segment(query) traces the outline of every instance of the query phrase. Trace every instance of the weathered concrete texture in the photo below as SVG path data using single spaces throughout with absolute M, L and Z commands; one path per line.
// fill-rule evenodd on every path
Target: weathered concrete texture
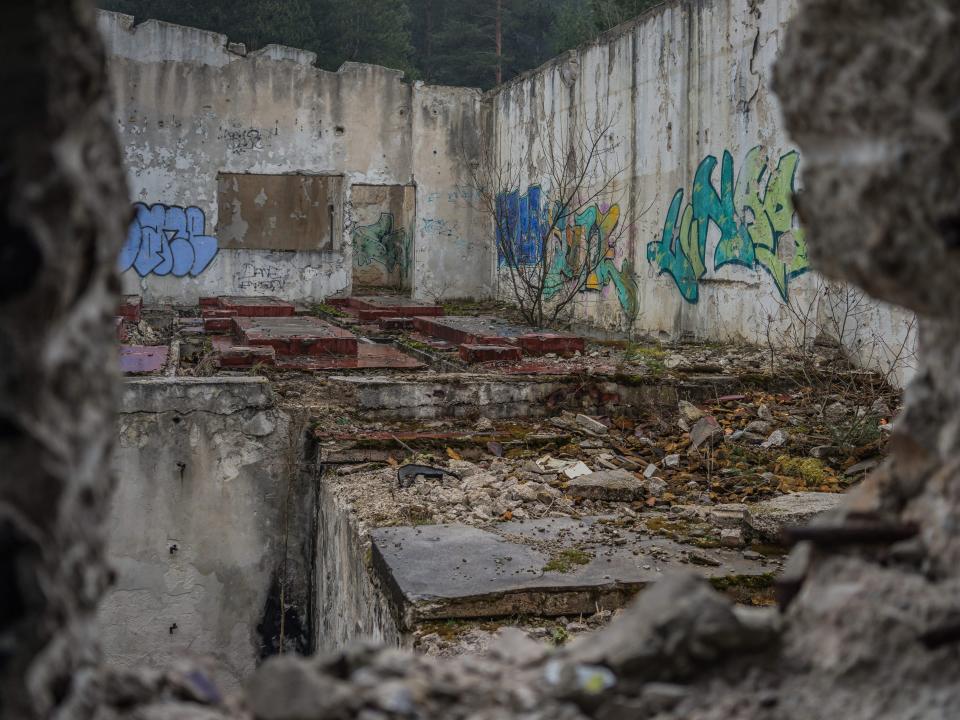
M 371 531 L 375 576 L 389 592 L 400 626 L 410 630 L 418 621 L 466 618 L 510 617 L 528 615 L 551 616 L 591 614 L 599 609 L 621 608 L 637 591 L 674 570 L 699 566 L 704 577 L 748 578 L 766 575 L 770 571 L 759 562 L 744 559 L 740 553 L 727 550 L 696 550 L 662 539 L 641 538 L 637 532 L 616 533 L 622 544 L 597 543 L 597 533 L 605 532 L 597 517 L 584 519 L 552 518 L 538 521 L 515 521 L 498 524 L 492 531 L 454 525 L 379 528 Z
M 388 645 L 395 645 L 401 643 L 401 633 L 393 617 L 384 591 L 377 585 L 370 571 L 371 545 L 365 528 L 361 527 L 351 509 L 324 480 L 322 472 L 317 479 L 318 511 L 316 546 L 315 608 L 316 646 L 318 650 L 332 651 L 366 640 Z
M 412 290 L 414 297 L 424 299 L 476 297 L 491 297 L 494 293 L 493 271 L 496 253 L 489 236 L 490 217 L 484 213 L 474 188 L 469 163 L 473 162 L 480 152 L 479 122 L 481 99 L 479 91 L 466 88 L 444 88 L 425 85 L 419 82 L 413 87 L 413 158 L 417 187 L 417 223 L 414 247 Z
M 127 668 L 142 665 L 164 668 L 183 656 L 210 658 L 217 664 L 219 681 L 229 687 L 250 673 L 260 655 L 277 651 L 281 596 L 286 607 L 284 625 L 285 649 L 305 651 L 311 647 L 308 591 L 313 491 L 296 470 L 298 440 L 291 436 L 290 420 L 276 409 L 269 385 L 263 378 L 153 378 L 129 381 L 123 385 L 114 465 L 119 481 L 107 527 L 110 559 L 118 580 L 100 608 L 100 633 L 109 663 Z
M 652 403 L 674 404 L 681 384 L 672 385 L 651 380 L 649 384 L 633 385 L 600 378 L 593 382 L 585 382 L 576 377 L 545 377 L 533 379 L 518 376 L 492 380 L 489 376 L 437 375 L 428 378 L 397 378 L 385 376 L 332 376 L 328 381 L 335 392 L 344 398 L 352 398 L 359 410 L 373 413 L 382 417 L 415 418 L 468 417 L 479 414 L 491 418 L 545 417 L 562 408 L 576 409 L 585 412 L 607 413 L 613 405 L 629 414 L 631 407 L 639 408 Z M 732 386 L 733 379 L 721 377 L 712 382 L 682 384 L 682 392 L 693 397 Z
M 412 283 L 418 296 L 488 296 L 492 270 L 486 243 L 470 239 L 476 213 L 456 189 L 468 175 L 456 147 L 476 145 L 473 118 L 480 102 L 478 91 L 405 84 L 399 71 L 348 62 L 336 73 L 316 69 L 312 53 L 274 46 L 243 55 L 223 35 L 149 20 L 135 26 L 130 16 L 101 11 L 98 24 L 108 47 L 118 126 L 134 202 L 144 203 L 121 262 L 125 287 L 151 301 L 195 302 L 199 296 L 229 293 L 274 295 L 293 300 L 319 299 L 352 286 L 352 235 L 372 212 L 368 186 L 408 187 L 416 183 L 416 203 L 402 202 L 406 218 L 418 208 L 407 232 L 412 234 Z M 249 227 L 250 222 L 270 223 L 272 194 L 265 190 L 218 198 L 221 174 L 326 176 L 337 197 L 313 207 L 304 217 L 318 229 L 315 249 L 305 248 L 303 234 L 274 234 L 270 227 Z M 232 218 L 228 234 L 231 248 L 218 248 L 217 237 L 220 216 Z M 380 244 L 387 238 L 377 227 L 367 229 Z M 358 185 L 358 209 L 352 207 L 352 186 Z M 166 245 L 164 231 L 172 231 L 177 240 Z M 229 212 L 220 213 L 220 202 L 230 202 Z M 283 249 L 285 235 L 297 242 Z M 386 202 L 381 212 L 390 214 L 391 202 Z M 477 268 L 477 272 L 461 273 L 463 267 Z M 257 248 L 266 239 L 271 249 Z M 335 232 L 329 237 L 330 216 Z
M 778 100 L 771 90 L 772 64 L 779 51 L 787 22 L 795 14 L 796 0 L 682 0 L 663 4 L 588 44 L 489 92 L 490 146 L 497 178 L 519 178 L 519 186 L 498 189 L 515 191 L 520 209 L 539 195 L 542 207 L 518 211 L 518 232 L 530 232 L 537 209 L 546 214 L 555 199 L 550 186 L 566 158 L 550 159 L 549 143 L 566 152 L 570 136 L 588 142 L 588 126 L 609 124 L 602 159 L 591 166 L 584 189 L 596 193 L 619 172 L 595 205 L 600 218 L 609 205 L 618 209 L 610 228 L 585 209 L 577 224 L 584 237 L 595 232 L 603 236 L 612 253 L 596 279 L 576 300 L 574 318 L 607 328 L 726 341 L 745 341 L 791 347 L 820 332 L 837 335 L 841 326 L 849 352 L 869 367 L 889 368 L 911 328 L 911 314 L 889 306 L 824 295 L 823 281 L 806 262 L 806 238 L 793 213 L 791 194 L 808 167 L 823 161 L 799 153 L 784 130 Z M 835 196 L 828 222 L 841 222 L 852 237 L 862 234 L 861 221 Z M 860 142 L 851 156 L 827 154 L 830 161 L 846 166 L 887 150 Z M 941 187 L 936 194 L 943 216 L 954 194 Z M 499 290 L 501 297 L 510 298 L 511 286 L 501 268 Z M 792 91 L 785 85 L 783 95 L 790 104 Z M 870 243 L 884 244 L 878 232 Z M 833 31 L 842 36 L 845 22 Z M 831 248 L 823 249 L 828 265 Z M 939 125 L 927 129 L 933 137 Z

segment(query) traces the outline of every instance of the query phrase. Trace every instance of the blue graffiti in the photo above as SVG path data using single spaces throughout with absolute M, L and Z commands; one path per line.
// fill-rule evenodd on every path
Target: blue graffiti
M 207 268 L 217 253 L 218 246 L 216 237 L 205 234 L 205 215 L 199 207 L 187 208 L 157 204 L 149 206 L 143 203 L 134 204 L 135 216 L 128 230 L 127 238 L 119 257 L 119 271 L 124 272 L 132 267 L 142 278 L 152 273 L 159 276 L 172 275 L 178 277 L 197 276 Z
M 542 234 L 550 230 L 550 213 L 543 200 L 541 187 L 533 184 L 522 197 L 517 191 L 499 194 L 496 198 L 496 205 L 499 265 L 503 265 L 509 260 L 505 256 L 503 250 L 508 247 L 515 257 L 509 259 L 519 265 L 534 265 L 540 261 L 542 253 Z

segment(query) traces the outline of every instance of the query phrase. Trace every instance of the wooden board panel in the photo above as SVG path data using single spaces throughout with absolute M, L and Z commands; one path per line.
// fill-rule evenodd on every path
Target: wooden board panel
M 217 232 L 220 248 L 237 249 L 260 249 L 302 251 L 338 251 L 342 241 L 342 176 L 222 174 L 218 178 L 219 219 Z

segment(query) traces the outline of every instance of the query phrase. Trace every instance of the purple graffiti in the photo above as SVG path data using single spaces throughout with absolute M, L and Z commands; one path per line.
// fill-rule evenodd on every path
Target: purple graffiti
M 119 257 L 119 271 L 124 272 L 132 267 L 142 278 L 152 273 L 159 276 L 172 275 L 179 277 L 199 275 L 212 261 L 218 250 L 217 238 L 205 234 L 205 215 L 199 207 L 187 208 L 157 204 L 149 206 L 143 203 L 135 203 L 135 216 L 128 230 L 127 238 Z

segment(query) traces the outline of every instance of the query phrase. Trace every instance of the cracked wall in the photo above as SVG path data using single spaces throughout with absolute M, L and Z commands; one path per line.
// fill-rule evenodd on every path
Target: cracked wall
M 591 123 L 610 124 L 603 151 L 604 174 L 596 166 L 583 183 L 584 194 L 595 192 L 614 175 L 612 185 L 596 199 L 596 214 L 586 213 L 552 241 L 561 248 L 558 275 L 567 268 L 566 250 L 594 235 L 604 242 L 607 257 L 575 304 L 575 319 L 610 329 L 715 340 L 791 346 L 799 324 L 797 313 L 813 316 L 820 327 L 841 326 L 847 348 L 866 365 L 886 370 L 912 328 L 912 315 L 889 306 L 860 301 L 852 308 L 827 301 L 823 278 L 809 268 L 805 235 L 793 211 L 792 192 L 801 187 L 804 159 L 783 128 L 779 102 L 771 89 L 772 64 L 778 54 L 785 27 L 796 11 L 796 0 L 677 0 L 663 5 L 585 45 L 488 93 L 491 153 L 502 177 L 519 178 L 515 197 L 504 197 L 502 206 L 514 222 L 519 240 L 550 216 L 552 161 L 544 137 L 562 146 L 568 135 L 587 140 Z M 855 316 L 847 324 L 831 320 L 838 315 Z M 501 281 L 500 293 L 507 296 L 509 284 Z
M 352 185 L 416 185 L 418 213 L 412 229 L 412 285 L 416 297 L 484 296 L 490 293 L 491 277 L 482 273 L 452 275 L 448 281 L 436 279 L 445 269 L 467 265 L 489 268 L 487 245 L 469 233 L 476 221 L 471 203 L 456 191 L 470 174 L 451 148 L 463 146 L 462 136 L 471 132 L 480 97 L 479 91 L 404 83 L 401 71 L 348 62 L 336 73 L 315 68 L 313 53 L 272 45 L 251 53 L 216 33 L 151 20 L 135 25 L 132 16 L 100 11 L 97 21 L 107 45 L 119 133 L 136 213 L 120 261 L 125 292 L 141 294 L 146 301 L 195 302 L 204 295 L 273 295 L 289 300 L 314 301 L 351 288 L 353 218 L 350 211 Z M 218 177 L 223 174 L 338 176 L 344 186 L 331 214 L 338 229 L 334 238 L 319 238 L 313 250 L 301 235 L 296 247 L 256 249 L 237 236 L 237 212 L 231 212 L 230 248 L 219 246 Z

